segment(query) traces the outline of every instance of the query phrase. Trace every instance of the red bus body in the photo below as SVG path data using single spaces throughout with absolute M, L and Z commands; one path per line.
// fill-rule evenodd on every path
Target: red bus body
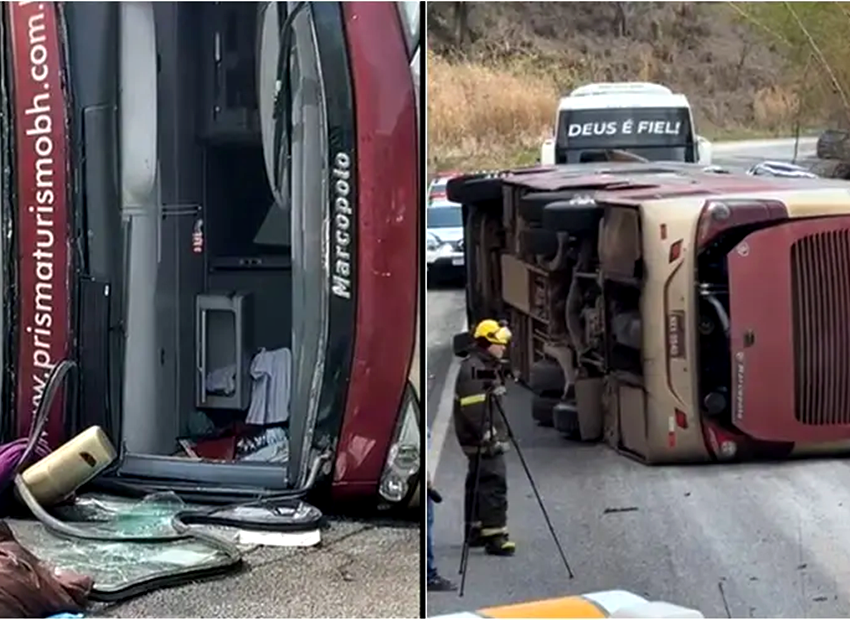
M 113 385 L 127 385 L 123 360 L 108 341 L 98 362 L 92 352 L 95 335 L 109 330 L 85 328 L 91 306 L 86 288 L 93 279 L 102 282 L 107 295 L 122 294 L 115 257 L 128 255 L 117 217 L 97 209 L 97 193 L 89 181 L 94 173 L 109 176 L 107 187 L 121 185 L 116 162 L 88 146 L 89 115 L 107 108 L 114 125 L 114 154 L 128 136 L 122 133 L 120 99 L 86 86 L 89 59 L 81 52 L 95 34 L 83 31 L 86 21 L 117 25 L 118 3 L 11 3 L 4 6 L 5 40 L 9 54 L 2 87 L 9 98 L 4 103 L 14 126 L 4 128 L 5 153 L 10 157 L 4 190 L 4 265 L 4 320 L 8 334 L 2 359 L 8 371 L 3 391 L 5 439 L 27 435 L 51 369 L 62 359 L 74 359 L 80 367 L 77 384 L 54 401 L 47 428 L 49 445 L 57 447 L 92 422 L 100 423 L 97 402 L 123 425 L 121 404 Z M 347 211 L 332 210 L 340 178 L 328 177 L 328 289 L 341 294 L 329 294 L 328 363 L 319 398 L 327 398 L 323 446 L 306 440 L 304 451 L 329 451 L 333 470 L 322 472 L 335 498 L 389 501 L 379 489 L 390 465 L 405 413 L 413 411 L 419 424 L 418 359 L 413 359 L 418 337 L 419 222 L 422 202 L 418 126 L 418 75 L 412 76 L 412 58 L 418 63 L 418 30 L 414 50 L 398 3 L 353 2 L 312 4 L 305 10 L 315 31 L 320 65 L 335 52 L 348 58 L 348 67 L 332 69 L 347 75 L 354 108 L 347 111 L 352 141 L 349 158 L 351 175 L 346 181 Z M 216 490 L 216 473 L 192 474 L 182 465 L 173 475 L 116 472 L 130 482 L 153 476 L 163 487 L 183 482 Z M 246 493 L 275 489 L 270 472 L 260 483 L 248 465 L 240 475 L 234 465 L 214 466 L 232 468 L 226 484 Z M 111 258 L 99 275 L 93 239 L 105 239 Z M 119 30 L 102 36 L 101 51 L 120 45 L 123 33 Z M 351 272 L 347 289 L 334 291 L 335 275 Z M 108 322 L 119 333 L 124 327 L 126 308 Z M 112 93 L 126 85 L 113 69 L 102 73 L 115 82 Z M 326 101 L 334 99 L 333 84 L 324 84 Z M 410 501 L 416 485 L 410 481 L 403 501 Z M 171 112 L 161 103 L 159 117 Z M 329 134 L 329 151 L 334 148 L 334 136 Z

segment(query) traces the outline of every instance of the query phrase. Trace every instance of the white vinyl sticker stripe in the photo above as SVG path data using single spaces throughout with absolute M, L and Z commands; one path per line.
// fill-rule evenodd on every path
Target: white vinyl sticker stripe
M 582 595 L 583 597 L 596 603 L 610 615 L 620 609 L 627 607 L 643 604 L 647 602 L 646 599 L 626 591 L 617 590 L 612 591 L 596 592 Z

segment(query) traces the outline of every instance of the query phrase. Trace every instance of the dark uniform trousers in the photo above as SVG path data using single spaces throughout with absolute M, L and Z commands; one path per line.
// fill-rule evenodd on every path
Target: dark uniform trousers
M 464 512 L 466 524 L 481 524 L 481 535 L 486 536 L 506 532 L 507 520 L 507 488 L 505 459 L 503 453 L 495 455 L 482 455 L 480 461 L 474 456 L 468 456 L 469 462 L 465 485 L 465 497 Z M 479 461 L 478 474 L 478 497 L 477 502 L 473 502 L 475 488 L 476 466 Z M 473 514 L 473 503 L 475 503 L 475 511 Z
M 497 368 L 499 362 L 483 351 L 475 351 L 461 363 L 456 385 L 453 416 L 455 431 L 461 447 L 468 459 L 468 469 L 465 484 L 464 516 L 467 526 L 471 523 L 480 527 L 481 535 L 485 537 L 507 532 L 507 484 L 504 452 L 508 444 L 507 429 L 499 411 L 491 401 L 500 398 L 491 391 L 500 382 L 489 379 L 483 379 L 478 375 L 479 371 L 491 372 Z M 476 476 L 478 477 L 476 498 Z

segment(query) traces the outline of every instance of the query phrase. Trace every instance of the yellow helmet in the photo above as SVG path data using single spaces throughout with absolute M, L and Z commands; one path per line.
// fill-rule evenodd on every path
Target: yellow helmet
M 473 337 L 476 339 L 482 338 L 493 344 L 507 346 L 511 340 L 512 334 L 509 328 L 504 324 L 491 319 L 485 319 L 478 323 L 474 331 Z

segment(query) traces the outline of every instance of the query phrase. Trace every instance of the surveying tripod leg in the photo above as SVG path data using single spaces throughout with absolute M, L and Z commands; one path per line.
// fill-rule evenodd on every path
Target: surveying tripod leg
M 478 509 L 478 499 L 480 483 L 482 450 L 480 446 L 476 453 L 474 463 L 474 480 L 473 489 L 464 539 L 459 573 L 461 576 L 461 580 L 459 588 L 459 596 L 462 597 L 464 593 L 466 576 L 468 567 L 471 537 L 474 523 Z
M 508 435 L 510 441 L 514 447 L 521 464 L 535 496 L 551 535 L 554 541 L 567 572 L 570 580 L 574 578 L 574 575 L 568 561 L 565 553 L 538 490 L 535 482 L 517 440 L 509 421 L 500 403 L 495 397 L 491 397 L 492 401 L 495 405 L 504 422 Z

